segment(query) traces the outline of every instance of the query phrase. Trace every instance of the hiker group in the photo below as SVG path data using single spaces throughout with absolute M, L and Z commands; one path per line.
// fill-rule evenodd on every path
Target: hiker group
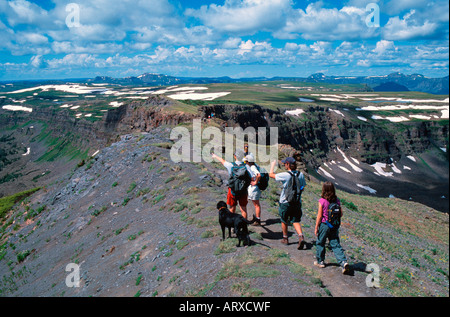
M 304 174 L 297 170 L 297 162 L 295 158 L 288 157 L 281 161 L 287 171 L 275 174 L 274 171 L 278 161 L 272 161 L 269 173 L 257 165 L 253 154 L 248 152 L 248 145 L 246 144 L 243 151 L 238 149 L 234 154 L 234 162 L 229 162 L 212 153 L 213 158 L 220 162 L 227 169 L 229 176 L 227 198 L 226 202 L 231 212 L 235 213 L 238 204 L 242 215 L 246 220 L 248 216 L 247 204 L 249 199 L 254 205 L 256 219 L 254 225 L 261 226 L 261 207 L 260 202 L 261 194 L 268 186 L 270 177 L 280 183 L 282 188 L 279 200 L 279 215 L 281 222 L 282 235 L 281 243 L 288 245 L 288 226 L 292 224 L 298 236 L 297 250 L 304 249 L 306 243 L 301 224 L 302 212 L 302 204 L 301 197 L 306 185 Z M 342 273 L 347 273 L 349 268 L 345 254 L 339 239 L 339 230 L 341 219 L 343 215 L 339 200 L 336 195 L 335 186 L 330 182 L 324 182 L 321 197 L 318 203 L 318 209 L 314 233 L 317 237 L 316 244 L 316 260 L 314 264 L 321 268 L 325 267 L 325 244 L 327 239 L 342 269 Z

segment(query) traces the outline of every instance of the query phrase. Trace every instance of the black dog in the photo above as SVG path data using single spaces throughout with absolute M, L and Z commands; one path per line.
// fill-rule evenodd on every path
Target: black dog
M 242 240 L 244 245 L 250 245 L 250 240 L 248 228 L 248 225 L 253 223 L 257 220 L 254 215 L 252 221 L 248 221 L 242 216 L 238 214 L 232 213 L 228 210 L 227 205 L 224 201 L 217 202 L 217 208 L 219 211 L 219 222 L 222 230 L 223 240 L 225 240 L 225 228 L 228 228 L 229 234 L 229 238 L 231 238 L 231 228 L 233 227 L 239 241 L 238 242 L 237 247 L 240 247 Z

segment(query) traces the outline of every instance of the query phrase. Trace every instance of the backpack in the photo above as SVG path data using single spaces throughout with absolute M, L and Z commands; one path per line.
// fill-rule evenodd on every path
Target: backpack
M 325 223 L 330 227 L 328 228 L 333 228 L 337 229 L 340 227 L 341 221 L 341 215 L 340 206 L 337 202 L 330 203 L 327 210 L 328 216 L 328 221 Z
M 231 170 L 231 174 L 229 180 L 228 185 L 233 195 L 239 195 L 246 194 L 251 181 L 251 179 L 250 175 L 247 170 L 245 162 L 239 165 L 233 162 L 233 166 Z
M 300 203 L 302 191 L 303 191 L 303 187 L 300 184 L 300 182 L 298 178 L 299 172 L 297 171 L 293 171 L 295 172 L 288 172 L 291 176 L 285 188 L 285 195 L 287 202 L 292 203 Z
M 261 177 L 257 185 L 258 187 L 261 191 L 265 190 L 268 186 L 269 182 L 269 174 L 264 170 L 263 172 L 262 170 L 259 166 L 255 164 L 255 165 L 260 173 Z

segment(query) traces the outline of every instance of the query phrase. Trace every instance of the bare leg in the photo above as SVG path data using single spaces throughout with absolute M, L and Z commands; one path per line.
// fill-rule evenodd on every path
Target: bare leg
M 241 214 L 246 220 L 247 218 L 247 207 L 245 206 L 241 206 L 240 204 L 240 208 Z
M 253 201 L 252 201 L 255 208 L 255 214 L 257 218 L 260 218 L 261 216 L 261 208 L 259 200 L 255 200 Z
M 282 222 L 281 224 L 282 228 L 283 237 L 286 237 L 287 239 L 288 235 L 288 225 Z
M 300 222 L 296 222 L 294 223 L 293 224 L 294 228 L 299 236 L 303 236 L 303 234 Z
M 294 228 L 299 236 L 303 236 L 303 234 L 301 226 L 299 222 L 295 222 L 297 223 L 293 223 Z M 282 222 L 281 224 L 282 228 L 283 236 L 286 237 L 288 236 L 288 225 Z

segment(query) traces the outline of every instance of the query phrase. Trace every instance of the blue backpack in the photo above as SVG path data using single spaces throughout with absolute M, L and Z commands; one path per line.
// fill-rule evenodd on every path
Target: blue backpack
M 257 169 L 260 173 L 261 177 L 257 185 L 258 187 L 261 191 L 265 190 L 268 186 L 269 182 L 269 175 L 265 170 L 260 168 L 256 163 L 255 165 Z
M 341 221 L 341 212 L 340 205 L 336 202 L 332 202 L 334 203 L 330 203 L 326 212 L 328 213 L 328 220 L 326 223 L 330 229 L 331 228 L 337 229 L 340 227 Z

